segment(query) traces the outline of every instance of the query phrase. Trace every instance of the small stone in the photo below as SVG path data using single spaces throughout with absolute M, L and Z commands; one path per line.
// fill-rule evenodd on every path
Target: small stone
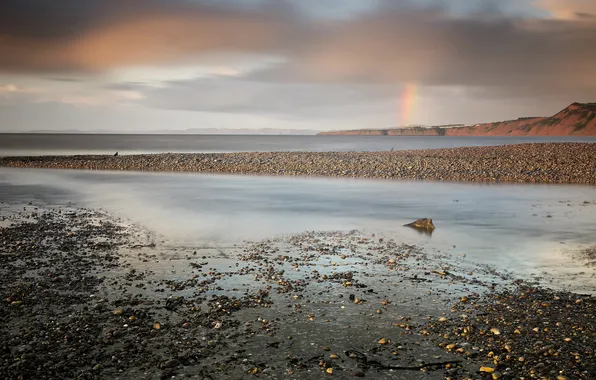
M 330 359 L 337 359 L 339 358 L 338 355 L 334 354 L 331 354 L 330 357 Z
M 159 322 L 155 322 L 153 325 L 153 329 L 160 330 L 161 328 L 161 324 Z
M 327 368 L 326 371 L 327 374 L 333 374 L 333 368 Z
M 325 351 L 330 351 L 330 347 L 328 346 L 324 346 L 322 349 Z
M 117 309 L 112 313 L 117 316 L 122 314 L 123 312 L 123 310 L 121 309 Z
M 385 345 L 389 343 L 390 341 L 390 340 L 386 338 L 382 338 L 378 340 L 378 343 L 382 345 Z
M 483 366 L 479 369 L 480 372 L 489 373 L 494 373 L 495 371 L 495 369 L 491 367 Z
M 501 333 L 499 329 L 497 328 L 491 328 L 490 331 L 492 333 L 495 335 L 500 335 Z

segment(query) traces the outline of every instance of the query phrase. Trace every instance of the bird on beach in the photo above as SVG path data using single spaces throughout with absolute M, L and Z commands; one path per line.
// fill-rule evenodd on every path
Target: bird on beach
M 118 156 L 118 152 L 117 152 L 112 156 Z

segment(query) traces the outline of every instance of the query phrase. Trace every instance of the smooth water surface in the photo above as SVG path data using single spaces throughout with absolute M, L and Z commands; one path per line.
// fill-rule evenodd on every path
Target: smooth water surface
M 489 264 L 521 274 L 552 274 L 563 281 L 580 281 L 588 289 L 596 289 L 594 271 L 571 259 L 570 252 L 596 245 L 596 188 L 592 186 L 564 185 L 459 184 L 447 183 L 265 177 L 188 174 L 137 173 L 0 169 L 0 200 L 10 204 L 23 204 L 33 200 L 52 205 L 70 205 L 102 208 L 140 223 L 163 235 L 168 244 L 183 246 L 207 244 L 224 245 L 246 239 L 256 240 L 285 234 L 316 230 L 345 230 L 356 229 L 383 234 L 409 244 L 419 244 L 431 250 L 465 257 L 475 262 Z M 432 217 L 437 228 L 431 237 L 407 228 L 402 224 L 422 217 Z
M 385 151 L 392 150 L 448 148 L 466 146 L 486 146 L 538 142 L 587 142 L 596 143 L 596 137 L 576 137 L 572 136 L 558 137 L 533 136 L 511 137 L 498 137 L 490 136 L 468 137 L 400 136 L 313 136 L 261 135 L 126 135 L 119 134 L 0 134 L 0 156 L 33 155 L 112 154 L 117 151 L 121 154 L 179 152 L 239 152 L 262 151 Z

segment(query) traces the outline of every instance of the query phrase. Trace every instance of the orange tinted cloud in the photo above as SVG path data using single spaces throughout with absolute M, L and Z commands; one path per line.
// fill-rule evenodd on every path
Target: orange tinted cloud
M 124 16 L 114 17 L 50 38 L 44 36 L 0 30 L 0 69 L 12 71 L 103 71 L 126 66 L 153 64 L 160 64 L 198 58 L 203 55 L 225 52 L 250 52 L 267 50 L 279 39 L 282 25 L 281 20 L 262 13 L 242 12 L 232 10 L 215 12 L 203 7 L 165 8 L 145 10 L 141 6 L 136 12 L 130 12 Z M 77 20 L 64 19 L 65 23 L 77 22 Z
M 275 20 L 243 17 L 236 15 L 216 15 L 204 16 L 200 14 L 151 14 L 137 20 L 118 21 L 88 33 L 73 41 L 68 50 L 70 59 L 76 66 L 94 70 L 102 70 L 116 67 L 152 63 L 174 62 L 178 60 L 194 58 L 203 54 L 211 54 L 221 52 L 231 52 L 262 51 L 273 45 L 278 35 L 277 30 L 279 26 Z
M 417 10 L 389 7 L 341 20 L 312 19 L 283 8 L 240 9 L 196 6 L 174 1 L 148 8 L 139 6 L 143 2 L 123 1 L 128 6 L 118 12 L 110 12 L 96 20 L 83 23 L 58 13 L 37 22 L 54 22 L 47 29 L 57 28 L 58 32 L 45 36 L 41 25 L 36 25 L 35 34 L 16 24 L 10 28 L 0 23 L 0 69 L 27 72 L 60 71 L 102 72 L 127 66 L 165 65 L 178 62 L 192 63 L 214 54 L 225 52 L 253 53 L 280 57 L 281 64 L 263 71 L 251 74 L 249 79 L 256 81 L 337 82 L 395 84 L 414 82 L 429 85 L 457 85 L 473 87 L 510 87 L 512 92 L 542 92 L 553 89 L 581 89 L 593 93 L 596 86 L 596 78 L 592 75 L 596 60 L 596 21 L 554 20 L 507 18 L 503 15 L 454 17 L 438 9 Z M 566 2 L 550 0 L 539 0 L 538 4 L 562 15 L 570 9 L 578 12 L 589 10 Z M 110 0 L 104 8 L 118 7 L 120 3 Z M 163 4 L 185 4 L 176 7 Z
M 596 17 L 596 1 L 592 0 L 536 0 L 534 4 L 539 7 L 544 9 L 551 13 L 554 18 L 560 19 L 577 20 L 588 19 L 592 17 Z

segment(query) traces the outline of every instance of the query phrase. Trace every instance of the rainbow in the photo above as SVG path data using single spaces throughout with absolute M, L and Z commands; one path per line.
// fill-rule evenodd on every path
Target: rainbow
M 416 99 L 417 85 L 413 83 L 407 83 L 403 88 L 401 96 L 401 103 L 400 107 L 401 113 L 401 122 L 400 126 L 408 126 L 411 122 L 410 118 L 411 118 L 414 111 L 415 101 Z

